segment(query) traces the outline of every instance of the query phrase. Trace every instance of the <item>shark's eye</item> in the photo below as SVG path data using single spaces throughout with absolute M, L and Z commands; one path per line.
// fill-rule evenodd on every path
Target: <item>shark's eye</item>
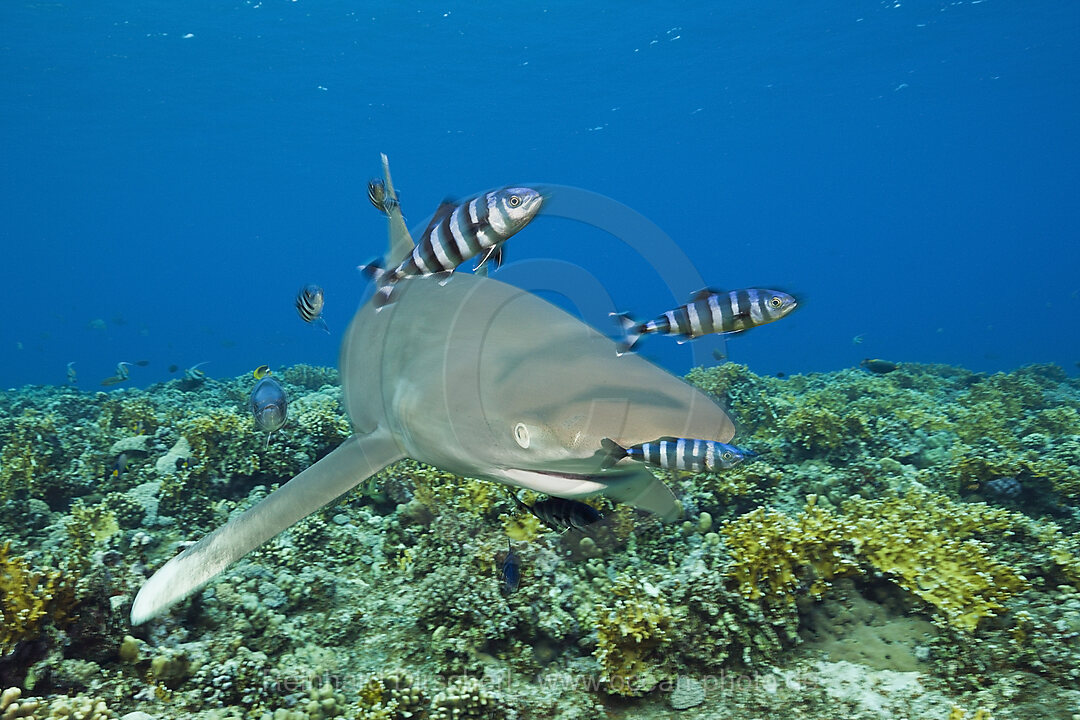
M 773 296 L 769 302 L 770 306 L 774 308 L 779 308 L 782 304 L 781 298 L 777 296 Z
M 530 445 L 530 434 L 527 426 L 523 423 L 518 423 L 514 429 L 514 438 L 521 448 L 528 448 Z
M 515 208 L 521 205 L 522 200 L 520 196 L 516 195 L 511 195 L 508 200 L 509 207 Z

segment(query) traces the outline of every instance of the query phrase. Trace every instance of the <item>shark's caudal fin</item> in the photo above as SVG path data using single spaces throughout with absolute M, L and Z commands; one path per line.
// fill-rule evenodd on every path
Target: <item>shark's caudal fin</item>
M 641 325 L 627 313 L 610 313 L 611 317 L 615 318 L 623 335 L 621 339 L 617 341 L 617 353 L 621 355 L 627 352 L 631 351 L 641 337 Z
M 138 626 L 199 589 L 235 561 L 304 517 L 334 500 L 389 464 L 405 456 L 389 432 L 377 430 L 370 435 L 350 438 L 332 452 L 279 488 L 260 502 L 170 560 L 145 583 L 136 596 L 131 612 L 131 623 Z

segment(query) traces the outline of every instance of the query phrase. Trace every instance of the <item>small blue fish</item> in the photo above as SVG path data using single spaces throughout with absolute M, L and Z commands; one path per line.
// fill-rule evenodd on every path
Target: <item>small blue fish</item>
M 271 434 L 285 425 L 288 414 L 288 403 L 286 394 L 282 386 L 273 376 L 266 375 L 255 385 L 250 397 L 250 407 L 257 426 L 268 433 L 266 444 L 267 448 Z
M 602 447 L 608 456 L 606 465 L 611 466 L 626 457 L 671 471 L 699 472 L 729 469 L 749 458 L 755 457 L 756 453 L 725 443 L 695 439 L 665 437 L 657 440 L 624 448 L 608 438 L 601 440 Z
M 499 566 L 499 574 L 503 581 L 503 588 L 506 593 L 513 593 L 518 587 L 520 580 L 520 574 L 521 562 L 520 558 L 513 549 L 508 539 L 508 549 L 507 553 Z

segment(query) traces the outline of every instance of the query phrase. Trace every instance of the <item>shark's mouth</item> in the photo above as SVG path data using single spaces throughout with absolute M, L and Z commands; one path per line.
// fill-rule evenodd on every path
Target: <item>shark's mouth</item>
M 553 471 L 544 471 L 507 468 L 499 473 L 501 479 L 508 484 L 536 491 L 545 494 L 568 498 L 587 496 L 603 491 L 609 485 L 596 474 L 582 474 Z

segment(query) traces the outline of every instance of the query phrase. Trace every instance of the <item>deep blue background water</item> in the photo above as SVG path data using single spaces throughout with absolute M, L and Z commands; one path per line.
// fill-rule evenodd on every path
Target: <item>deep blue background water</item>
M 760 372 L 830 370 L 873 356 L 998 370 L 1034 362 L 1057 362 L 1074 374 L 1080 357 L 1080 222 L 1077 211 L 1080 183 L 1080 9 L 1068 0 L 955 2 L 491 3 L 354 3 L 335 1 L 31 2 L 0 3 L 0 276 L 6 299 L 0 335 L 0 386 L 63 382 L 66 362 L 76 360 L 82 388 L 93 389 L 122 360 L 151 360 L 131 373 L 135 385 L 168 379 L 166 367 L 207 361 L 210 375 L 235 375 L 262 363 L 335 363 L 340 335 L 366 287 L 354 267 L 383 251 L 385 224 L 365 200 L 365 184 L 387 152 L 409 221 L 417 223 L 444 198 L 520 181 L 577 186 L 626 204 L 654 222 L 686 252 L 709 285 L 729 289 L 748 286 L 787 288 L 806 300 L 793 316 L 729 341 L 728 356 Z M 510 260 L 553 258 L 574 263 L 610 293 L 614 305 L 648 318 L 684 300 L 691 287 L 669 287 L 630 246 L 583 223 L 543 216 L 510 242 Z M 309 281 L 325 287 L 330 336 L 302 324 L 291 307 L 296 290 Z M 642 351 L 683 372 L 692 352 L 666 338 L 647 338 Z

